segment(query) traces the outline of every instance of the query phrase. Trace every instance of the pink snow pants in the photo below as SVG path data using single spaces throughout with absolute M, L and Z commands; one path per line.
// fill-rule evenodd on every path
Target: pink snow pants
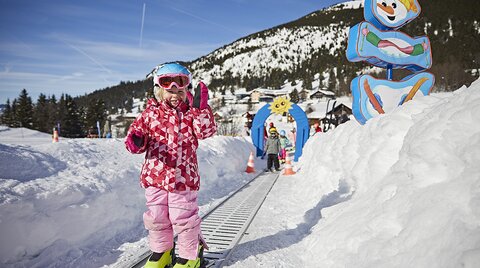
M 197 191 L 168 192 L 159 188 L 153 187 L 147 187 L 145 191 L 147 210 L 143 216 L 145 228 L 149 231 L 149 238 L 150 249 L 154 252 L 161 253 L 173 248 L 174 238 L 174 232 L 178 234 L 177 245 L 178 243 L 178 255 L 183 258 L 193 260 L 197 258 L 198 248 L 199 242 L 201 238 L 201 230 L 200 228 L 201 220 L 198 214 Z

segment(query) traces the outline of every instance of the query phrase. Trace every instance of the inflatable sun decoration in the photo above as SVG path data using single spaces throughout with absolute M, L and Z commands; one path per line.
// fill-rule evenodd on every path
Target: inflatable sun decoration
M 274 99 L 272 104 L 271 104 L 269 108 L 272 112 L 277 114 L 282 115 L 286 112 L 291 108 L 291 104 L 289 100 L 285 97 L 279 97 L 275 99 Z

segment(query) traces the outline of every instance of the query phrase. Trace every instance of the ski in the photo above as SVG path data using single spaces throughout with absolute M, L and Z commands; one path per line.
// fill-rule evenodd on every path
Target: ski
M 199 268 L 206 268 L 213 267 L 215 265 L 215 261 L 211 260 L 209 260 L 203 259 L 201 264 Z

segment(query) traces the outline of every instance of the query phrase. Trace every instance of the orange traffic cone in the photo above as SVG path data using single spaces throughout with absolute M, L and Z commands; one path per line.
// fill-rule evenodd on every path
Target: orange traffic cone
M 247 167 L 245 172 L 249 173 L 253 173 L 255 172 L 254 165 L 254 161 L 253 152 L 251 152 L 248 160 Z
M 290 157 L 287 153 L 286 160 L 283 176 L 284 175 L 293 175 L 297 173 L 293 171 L 291 163 Z
M 58 131 L 56 130 L 54 130 L 52 143 L 54 143 L 59 142 L 58 133 Z

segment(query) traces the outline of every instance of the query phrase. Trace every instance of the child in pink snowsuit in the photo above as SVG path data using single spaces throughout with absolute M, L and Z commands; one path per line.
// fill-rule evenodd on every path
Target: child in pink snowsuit
M 149 244 L 153 253 L 145 267 L 163 267 L 171 264 L 171 251 L 174 245 L 174 232 L 178 234 L 178 255 L 185 261 L 198 261 L 197 256 L 200 244 L 206 246 L 201 235 L 200 226 L 201 220 L 198 214 L 197 193 L 200 186 L 200 181 L 196 151 L 198 144 L 198 139 L 204 139 L 213 136 L 216 132 L 216 127 L 211 109 L 208 105 L 208 89 L 201 81 L 195 91 L 195 97 L 187 90 L 191 85 L 191 74 L 186 68 L 177 63 L 168 63 L 154 68 L 155 99 L 148 100 L 146 108 L 135 120 L 130 126 L 125 143 L 128 151 L 137 154 L 146 152 L 145 158 L 140 177 L 142 186 L 145 190 L 147 210 L 143 217 L 145 226 L 149 231 Z M 174 267 L 187 267 L 180 264 Z

